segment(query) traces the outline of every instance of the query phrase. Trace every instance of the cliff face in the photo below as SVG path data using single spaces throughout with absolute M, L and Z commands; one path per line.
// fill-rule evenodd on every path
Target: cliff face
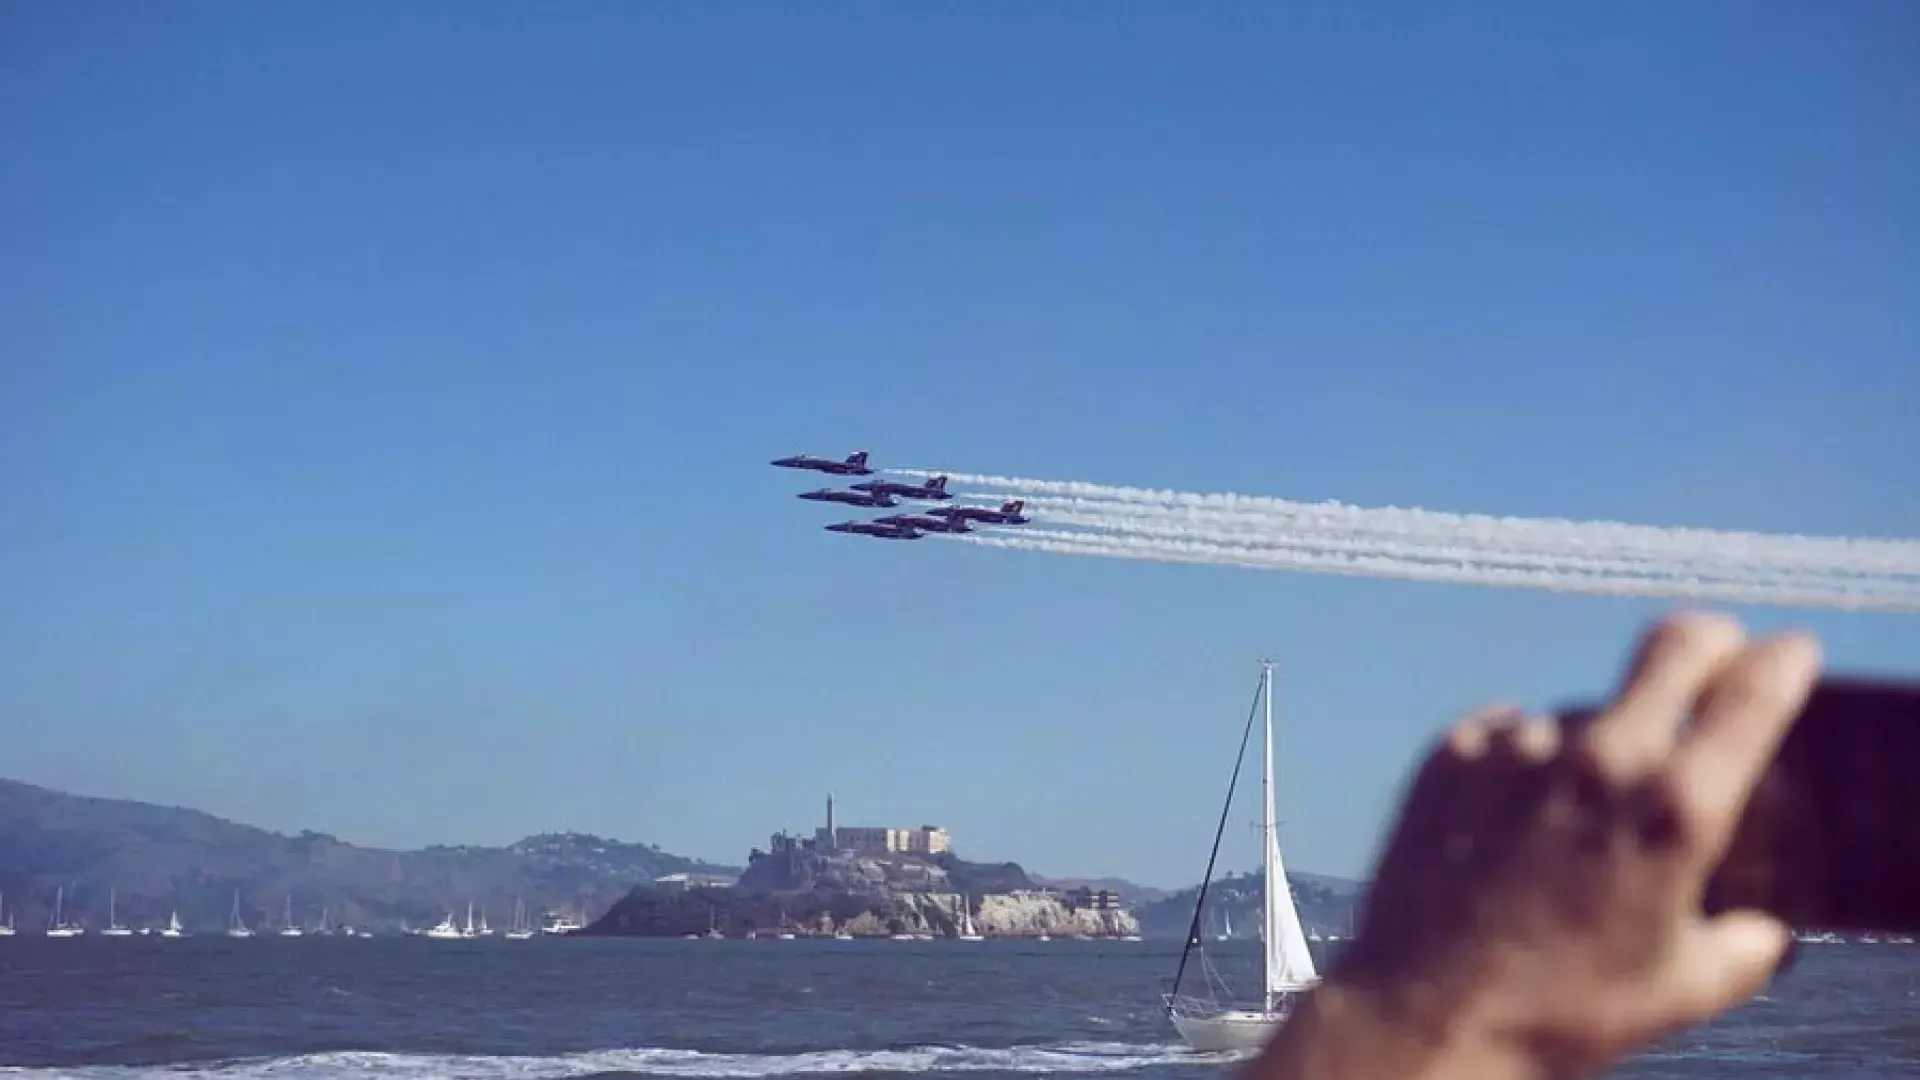
M 1140 932 L 1139 923 L 1130 912 L 1119 908 L 1102 910 L 1069 905 L 1058 892 L 1017 892 L 979 897 L 975 921 L 977 929 L 985 936 L 1036 936 L 1043 933 L 1055 937 L 1102 937 L 1132 935 Z
M 901 934 L 953 937 L 960 931 L 962 895 L 953 893 L 914 892 L 861 895 L 836 891 L 757 893 L 712 889 L 666 891 L 645 885 L 634 889 L 584 932 L 591 935 L 665 937 L 707 934 L 710 929 L 728 937 L 789 932 L 804 936 L 828 936 L 842 931 L 856 937 L 883 937 Z M 1128 911 L 1079 905 L 1058 893 L 1021 892 L 973 897 L 973 920 L 977 931 L 986 937 L 1112 937 L 1139 933 L 1139 922 Z

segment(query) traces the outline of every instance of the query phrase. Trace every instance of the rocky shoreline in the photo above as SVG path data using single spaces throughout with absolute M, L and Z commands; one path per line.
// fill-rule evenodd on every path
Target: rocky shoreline
M 857 857 L 800 850 L 767 854 L 758 852 L 734 888 L 670 888 L 656 884 L 637 886 L 582 932 L 589 935 L 653 937 L 746 936 L 956 937 L 961 932 L 963 905 L 979 935 L 990 938 L 1117 938 L 1138 935 L 1140 925 L 1111 892 L 1087 889 L 1061 891 L 1039 887 L 1015 864 L 974 864 L 947 854 L 933 858 L 889 858 Z

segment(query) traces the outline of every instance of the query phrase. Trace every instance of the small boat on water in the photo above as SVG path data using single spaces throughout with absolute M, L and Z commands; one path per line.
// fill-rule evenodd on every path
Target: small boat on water
M 242 918 L 239 893 L 236 889 L 233 896 L 233 901 L 227 928 L 225 932 L 229 938 L 249 938 L 253 936 L 253 932 L 245 923 Z
M 279 936 L 288 938 L 304 936 L 304 930 L 294 922 L 291 904 L 291 893 L 286 895 L 282 924 L 278 932 Z
M 548 935 L 564 935 L 580 932 L 586 925 L 570 913 L 550 913 L 546 917 L 540 931 Z
M 82 935 L 85 931 L 80 926 L 67 922 L 64 913 L 64 886 L 56 890 L 56 901 L 54 911 L 45 935 L 50 938 L 74 938 Z
M 110 888 L 109 915 L 109 925 L 100 931 L 103 937 L 125 937 L 133 935 L 133 931 L 118 921 L 117 914 L 117 889 Z
M 978 932 L 971 917 L 970 906 L 970 897 L 963 894 L 960 899 L 960 922 L 958 931 L 956 935 L 956 940 L 976 942 L 984 940 L 984 936 Z
M 1319 980 L 1285 874 L 1278 843 L 1274 793 L 1272 694 L 1272 662 L 1263 661 L 1255 709 L 1248 715 L 1206 872 L 1196 898 L 1194 912 L 1171 992 L 1162 998 L 1171 1023 L 1192 1049 L 1201 1052 L 1241 1051 L 1262 1048 L 1286 1020 L 1297 998 Z M 1225 983 L 1207 960 L 1201 941 L 1207 893 L 1255 719 L 1263 716 L 1262 816 L 1263 916 L 1260 935 L 1263 942 L 1261 959 L 1262 991 L 1258 1000 L 1242 1003 L 1221 1000 L 1218 991 L 1226 990 Z M 1205 981 L 1204 996 L 1181 995 L 1181 986 L 1190 966 L 1197 966 Z
M 176 910 L 171 912 L 167 925 L 158 932 L 158 936 L 165 938 L 180 938 L 185 936 Z
M 534 934 L 534 930 L 528 921 L 525 907 L 522 901 L 516 900 L 515 909 L 511 928 L 505 932 L 504 937 L 508 940 L 524 940 L 531 939 Z

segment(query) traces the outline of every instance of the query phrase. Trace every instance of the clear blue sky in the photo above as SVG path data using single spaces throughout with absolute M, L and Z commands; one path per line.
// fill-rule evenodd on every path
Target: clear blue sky
M 1886 3 L 1381 4 L 931 5 L 9 3 L 0 26 L 0 774 L 94 794 L 184 803 L 252 822 L 375 843 L 500 842 L 540 829 L 585 829 L 734 861 L 776 827 L 812 827 L 832 789 L 847 823 L 945 823 L 966 854 L 1171 885 L 1197 877 L 1260 654 L 1281 656 L 1287 856 L 1299 869 L 1361 871 L 1408 763 L 1451 714 L 1495 694 L 1541 703 L 1603 687 L 1652 603 L 1122 562 L 838 537 L 769 457 L 870 448 L 881 462 L 1382 504 L 1830 533 L 1920 535 L 1920 64 L 1920 7 Z M 1762 625 L 1811 624 L 1845 666 L 1920 670 L 1920 620 L 1752 611 Z

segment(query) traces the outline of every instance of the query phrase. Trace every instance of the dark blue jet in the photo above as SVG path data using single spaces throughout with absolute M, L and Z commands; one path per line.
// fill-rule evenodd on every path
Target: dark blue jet
M 922 484 L 912 484 L 885 480 L 864 482 L 852 485 L 853 489 L 866 491 L 878 495 L 886 495 L 917 500 L 947 500 L 953 497 L 945 489 L 948 478 L 944 475 L 934 477 Z
M 840 503 L 855 506 L 873 508 L 889 508 L 899 504 L 892 496 L 862 491 L 854 491 L 830 489 L 820 489 L 798 494 L 798 498 L 813 501 Z
M 826 530 L 885 539 L 906 540 L 917 540 L 923 535 L 919 530 L 904 526 L 883 524 L 877 522 L 857 521 L 846 521 L 825 526 Z
M 973 531 L 964 518 L 945 516 L 935 516 L 908 514 L 896 514 L 875 519 L 877 523 L 916 529 L 924 532 L 965 533 Z
M 1029 523 L 1032 519 L 1021 514 L 1024 504 L 1023 500 L 1008 500 L 997 509 L 964 506 L 958 507 L 941 507 L 932 509 L 929 513 L 951 520 L 969 520 L 998 525 L 1017 525 Z
M 814 457 L 805 453 L 771 461 L 772 465 L 780 467 L 811 470 L 838 475 L 853 475 L 862 476 L 871 475 L 874 471 L 867 466 L 868 452 L 863 450 L 852 453 L 842 461 Z

